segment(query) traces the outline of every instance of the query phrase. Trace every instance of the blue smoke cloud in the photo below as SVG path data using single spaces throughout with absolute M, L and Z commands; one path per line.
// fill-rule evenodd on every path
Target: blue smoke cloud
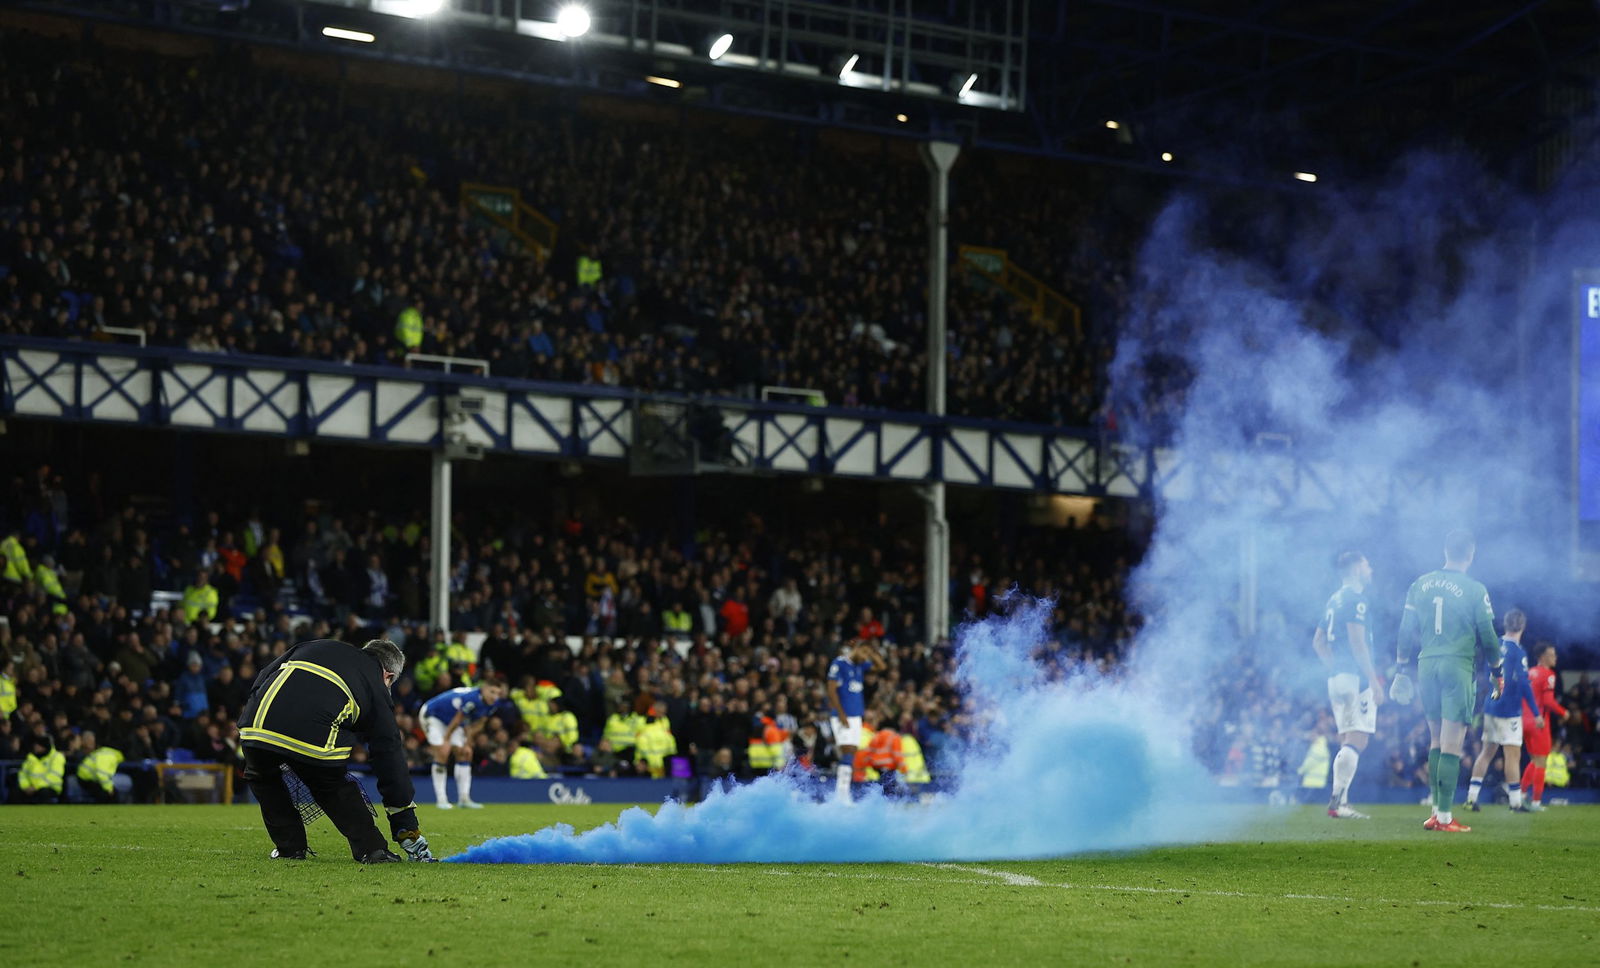
M 1303 709 L 1320 708 L 1323 672 L 1308 645 L 1323 604 L 1339 583 L 1332 562 L 1343 549 L 1363 550 L 1376 569 L 1371 634 L 1380 671 L 1392 664 L 1401 597 L 1413 577 L 1440 564 L 1443 534 L 1467 526 L 1479 537 L 1474 574 L 1487 583 L 1498 610 L 1528 605 L 1535 637 L 1593 624 L 1595 605 L 1573 601 L 1566 407 L 1573 270 L 1596 263 L 1600 233 L 1593 182 L 1569 182 L 1538 198 L 1512 189 L 1467 159 L 1418 153 L 1405 158 L 1379 183 L 1339 187 L 1330 183 L 1276 197 L 1228 192 L 1184 195 L 1162 208 L 1144 242 L 1129 312 L 1110 373 L 1121 428 L 1157 448 L 1161 479 L 1150 552 L 1130 580 L 1131 595 L 1149 619 L 1136 644 L 1134 677 L 1148 688 L 1183 696 L 1182 683 L 1225 683 L 1228 663 L 1248 651 L 1281 681 L 1298 687 Z M 1207 711 L 1191 703 L 1178 714 L 1194 724 Z
M 614 822 L 579 834 L 562 824 L 527 835 L 492 839 L 448 859 L 468 863 L 675 863 L 939 861 L 1043 858 L 1090 850 L 1129 848 L 1217 834 L 1221 817 L 1206 819 L 1199 811 L 1211 783 L 1190 756 L 1187 731 L 1161 714 L 1154 698 L 1135 687 L 1087 672 L 1053 678 L 1032 657 L 1043 640 L 1048 604 L 1013 597 L 1014 613 L 965 626 L 959 635 L 959 679 L 981 724 L 975 741 L 960 762 L 956 790 L 924 802 L 894 801 L 875 794 L 852 804 L 812 801 L 810 783 L 791 775 L 770 775 L 690 807 L 667 802 L 654 815 L 634 807 Z

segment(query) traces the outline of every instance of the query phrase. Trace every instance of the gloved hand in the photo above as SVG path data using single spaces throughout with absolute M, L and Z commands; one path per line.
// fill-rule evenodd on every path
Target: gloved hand
M 436 862 L 437 858 L 433 856 L 425 837 L 417 830 L 403 832 L 398 842 L 410 860 L 421 862 Z
M 1408 705 L 1413 701 L 1415 692 L 1413 682 L 1402 666 L 1402 671 L 1397 671 L 1389 686 L 1389 698 L 1396 703 L 1403 706 Z
M 1504 677 L 1500 674 L 1492 675 L 1493 687 L 1491 695 L 1491 700 L 1499 700 L 1503 694 L 1504 684 Z

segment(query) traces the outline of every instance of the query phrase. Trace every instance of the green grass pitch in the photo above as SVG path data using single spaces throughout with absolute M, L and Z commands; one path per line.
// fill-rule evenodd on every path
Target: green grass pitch
M 1369 822 L 1334 822 L 1312 807 L 1262 811 L 1235 841 L 1036 862 L 612 867 L 591 866 L 357 865 L 325 819 L 310 831 L 318 857 L 303 863 L 273 862 L 254 806 L 0 807 L 0 855 L 9 925 L 0 934 L 0 965 L 319 965 L 782 964 L 1388 965 L 1393 966 L 1600 964 L 1600 807 L 1566 807 L 1530 817 L 1496 809 L 1460 816 L 1477 829 L 1464 836 L 1425 833 L 1417 807 L 1378 808 Z M 527 832 L 560 820 L 585 828 L 615 818 L 616 806 L 491 806 L 480 812 L 422 810 L 435 850 L 446 855 L 492 835 Z

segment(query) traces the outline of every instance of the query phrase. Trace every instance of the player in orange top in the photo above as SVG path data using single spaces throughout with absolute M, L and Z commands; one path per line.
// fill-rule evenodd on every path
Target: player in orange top
M 1529 678 L 1537 707 L 1531 710 L 1524 703 L 1523 716 L 1523 728 L 1526 748 L 1531 760 L 1521 778 L 1522 789 L 1531 792 L 1532 799 L 1527 809 L 1536 812 L 1544 809 L 1542 803 L 1547 759 L 1552 747 L 1552 726 L 1556 715 L 1565 720 L 1569 714 L 1555 699 L 1555 669 L 1557 654 L 1554 644 L 1542 643 L 1536 649 L 1535 665 L 1530 669 Z M 1541 717 L 1542 727 L 1535 727 L 1536 716 Z

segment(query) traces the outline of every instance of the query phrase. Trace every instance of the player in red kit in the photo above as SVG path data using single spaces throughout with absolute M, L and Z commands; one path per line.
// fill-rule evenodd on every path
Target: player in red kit
M 1546 762 L 1552 747 L 1552 726 L 1557 716 L 1564 720 L 1568 717 L 1568 711 L 1555 700 L 1555 681 L 1556 647 L 1547 643 L 1538 647 L 1535 663 L 1528 673 L 1536 704 L 1536 709 L 1523 708 L 1523 726 L 1526 748 L 1531 760 L 1520 779 L 1523 791 L 1531 791 L 1530 811 L 1543 810 L 1542 797 L 1544 788 Z M 1535 716 L 1542 717 L 1543 728 L 1535 728 Z

